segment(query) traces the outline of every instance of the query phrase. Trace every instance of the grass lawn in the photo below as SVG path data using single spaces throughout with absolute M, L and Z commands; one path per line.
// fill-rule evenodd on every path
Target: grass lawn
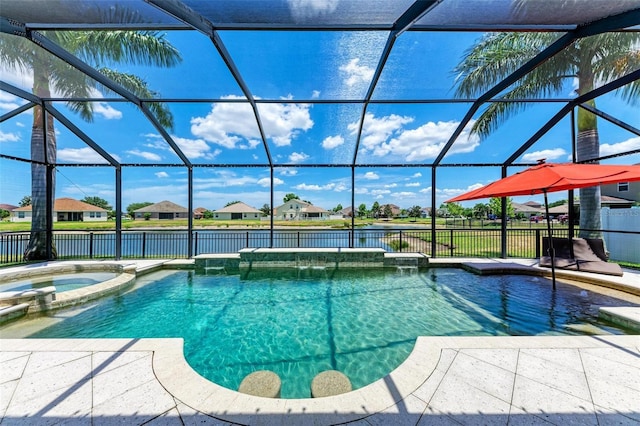
M 269 221 L 255 220 L 224 220 L 201 219 L 193 221 L 193 230 L 202 229 L 267 228 L 271 225 Z M 186 219 L 177 220 L 122 220 L 122 229 L 136 229 L 157 228 L 174 229 L 187 228 L 188 224 Z M 341 220 L 305 221 L 275 221 L 273 226 L 282 227 L 313 227 L 334 228 L 341 229 L 351 227 L 351 219 L 339 219 Z M 90 230 L 115 230 L 115 220 L 105 222 L 55 222 L 53 227 L 54 231 L 63 230 L 77 231 Z M 31 222 L 16 222 L 2 221 L 0 225 L 0 232 L 29 232 L 31 226 Z M 365 220 L 355 219 L 356 227 L 363 226 L 374 223 L 369 219 Z

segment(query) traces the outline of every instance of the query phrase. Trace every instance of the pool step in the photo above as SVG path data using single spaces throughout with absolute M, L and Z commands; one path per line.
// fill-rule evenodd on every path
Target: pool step
M 0 323 L 5 322 L 18 317 L 22 316 L 26 314 L 30 305 L 29 303 L 21 303 L 14 305 L 0 306 Z
M 640 307 L 599 307 L 599 317 L 618 325 L 637 331 L 640 331 Z
M 31 312 L 38 312 L 50 309 L 56 297 L 55 293 L 57 289 L 53 286 L 42 287 L 42 288 L 22 290 L 16 290 L 0 292 L 0 305 L 9 306 L 9 307 L 26 304 Z
M 205 276 L 206 275 L 216 275 L 225 274 L 226 272 L 225 267 L 223 266 L 207 266 L 201 269 Z

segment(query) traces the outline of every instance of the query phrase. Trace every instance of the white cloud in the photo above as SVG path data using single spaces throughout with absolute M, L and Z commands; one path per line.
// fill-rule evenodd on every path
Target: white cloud
M 419 172 L 418 172 L 414 174 L 413 173 L 412 177 L 417 178 L 422 176 L 423 175 Z
M 389 194 L 392 192 L 389 190 L 373 190 L 372 189 L 371 194 L 377 196 Z
M 293 163 L 299 163 L 309 158 L 308 154 L 303 153 L 293 152 L 289 157 L 289 161 Z
M 404 125 L 412 122 L 413 118 L 404 116 L 400 116 L 393 114 L 385 117 L 377 118 L 371 113 L 366 113 L 362 133 L 361 146 L 366 150 L 375 150 L 377 146 L 384 142 L 393 134 L 401 130 Z M 359 127 L 359 121 L 348 124 L 348 128 L 354 136 L 358 131 Z
M 447 199 L 449 199 L 459 195 L 467 192 L 472 191 L 481 187 L 485 185 L 480 183 L 476 183 L 468 186 L 466 189 L 452 188 L 448 188 L 436 189 L 436 192 Z
M 163 172 L 156 172 L 155 175 L 156 177 L 161 178 L 168 178 L 169 176 L 170 175 L 166 172 L 162 171 Z
M 340 66 L 340 71 L 346 72 L 346 77 L 344 81 L 347 86 L 353 86 L 359 83 L 363 83 L 368 84 L 373 77 L 374 73 L 374 69 L 370 67 L 363 65 L 359 65 L 359 58 L 352 58 L 348 64 Z
M 330 14 L 335 12 L 340 0 L 287 0 L 287 3 L 292 16 L 296 22 L 304 21 L 321 16 Z
M 386 184 L 385 183 L 384 188 L 394 188 L 398 186 L 398 184 L 396 183 L 392 183 L 390 184 Z
M 408 161 L 418 161 L 437 157 L 459 124 L 459 122 L 452 121 L 444 122 L 428 122 L 415 129 L 405 130 L 404 126 L 414 121 L 414 117 L 391 115 L 379 118 L 370 113 L 366 113 L 363 129 L 362 150 L 378 157 L 396 156 Z M 457 153 L 472 152 L 479 144 L 479 137 L 470 134 L 470 130 L 475 121 L 471 120 L 453 145 L 449 153 Z M 348 124 L 348 129 L 354 134 L 358 129 L 359 121 Z
M 309 184 L 302 183 L 295 186 L 294 187 L 295 189 L 300 190 L 314 191 L 331 190 L 336 186 L 332 183 L 320 186 L 321 185 L 313 184 L 309 185 Z
M 408 198 L 415 198 L 416 196 L 416 194 L 412 192 L 399 192 L 391 194 L 392 197 L 397 198 L 405 199 Z
M 338 135 L 339 136 L 330 136 L 326 138 L 322 141 L 322 147 L 325 149 L 333 149 L 345 143 L 344 139 L 342 136 Z
M 90 147 L 76 149 L 74 148 L 66 148 L 58 150 L 57 156 L 58 160 L 74 163 L 88 164 L 93 163 L 107 163 L 107 161 L 99 154 Z M 110 153 L 113 158 L 118 161 L 121 161 L 118 156 Z
M 102 102 L 98 102 L 93 104 L 93 113 L 99 115 L 108 120 L 117 119 L 121 119 L 123 115 L 121 111 L 117 110 L 110 105 L 106 103 Z
M 216 171 L 214 177 L 208 178 L 202 178 L 194 179 L 194 190 L 202 191 L 213 188 L 223 188 L 239 186 L 255 185 L 259 182 L 255 177 L 249 176 L 239 176 L 234 172 L 227 170 Z
M 365 187 L 359 186 L 361 187 L 357 187 L 354 189 L 354 193 L 357 194 L 361 195 L 365 194 L 369 194 L 369 189 Z
M 560 148 L 550 149 L 527 153 L 522 156 L 522 160 L 528 162 L 533 162 L 537 161 L 541 159 L 551 160 L 555 160 L 562 157 L 566 157 L 567 153 L 564 149 Z
M 240 144 L 239 143 L 238 148 L 246 150 L 249 149 L 253 149 L 260 144 L 261 144 L 261 141 L 259 140 L 248 140 L 246 144 Z
M 221 150 L 217 149 L 212 152 L 210 147 L 203 139 L 190 139 L 172 136 L 172 138 L 185 155 L 190 159 L 202 158 L 207 159 L 212 159 L 221 153 Z
M 261 136 L 251 106 L 247 103 L 225 103 L 214 103 L 210 112 L 204 117 L 195 117 L 191 119 L 191 131 L 194 135 L 207 141 L 230 149 L 234 148 L 243 141 L 260 140 Z M 262 104 L 258 106 L 260 118 L 263 124 L 266 137 L 272 140 L 276 146 L 288 146 L 299 132 L 309 130 L 314 124 L 310 117 L 309 105 L 284 104 Z M 227 96 L 222 99 L 245 99 L 237 96 Z M 248 144 L 245 148 L 255 148 L 256 144 Z
M 363 177 L 364 179 L 371 180 L 375 180 L 379 179 L 379 175 L 373 172 L 366 172 Z
M 600 155 L 603 156 L 611 155 L 625 152 L 640 149 L 640 137 L 634 137 L 622 142 L 610 144 L 600 144 Z
M 21 140 L 21 138 L 19 134 L 13 133 L 8 133 L 2 132 L 0 129 L 0 143 L 5 142 L 17 142 Z
M 422 185 L 418 182 L 411 182 L 404 185 L 407 187 L 418 187 Z
M 312 95 L 312 99 L 318 99 L 320 96 L 321 92 L 318 90 L 313 90 Z
M 136 156 L 141 157 L 147 160 L 157 162 L 161 160 L 163 158 L 159 155 L 151 152 L 136 150 L 127 150 L 129 151 L 125 151 L 125 153 Z
M 264 187 L 270 187 L 271 183 L 271 179 L 269 178 L 261 178 L 263 179 L 259 179 L 256 183 L 261 186 Z M 280 185 L 284 184 L 284 181 L 278 178 L 274 177 L 273 182 L 274 187 Z
M 296 169 L 288 168 L 281 168 L 279 172 L 280 175 L 287 176 L 293 176 L 297 175 L 298 171 Z
M 213 159 L 222 152 L 220 149 L 211 150 L 211 146 L 205 141 L 201 139 L 191 139 L 179 137 L 175 135 L 171 135 L 172 138 L 181 151 L 190 159 L 194 159 L 201 158 L 210 160 Z M 160 134 L 149 133 L 141 136 L 148 138 L 144 146 L 148 148 L 165 151 L 174 152 L 170 145 L 169 145 Z
M 60 190 L 62 195 L 79 199 L 83 198 L 88 194 L 89 194 L 103 198 L 108 201 L 113 207 L 115 203 L 115 190 L 113 189 L 113 185 L 100 183 L 78 182 L 75 178 L 73 184 L 61 181 L 61 186 Z
M 333 190 L 336 192 L 342 192 L 348 189 L 346 185 L 342 182 L 336 184 Z
M 27 69 L 18 69 L 14 67 L 6 66 L 0 66 L 2 72 L 3 80 L 17 87 L 30 91 L 33 86 L 33 71 L 31 68 Z M 123 115 L 121 111 L 117 110 L 105 102 L 94 102 L 92 105 L 94 114 L 102 117 L 108 120 L 117 119 L 121 119 Z M 0 110 L 13 110 L 25 102 L 12 95 L 0 93 Z M 54 97 L 59 97 L 63 98 L 68 96 L 62 93 L 55 86 L 55 81 L 51 86 L 51 95 Z M 96 99 L 104 98 L 104 96 L 98 89 L 91 89 L 89 93 L 90 97 Z
M 0 92 L 0 110 L 9 111 L 14 110 L 26 102 L 15 96 L 5 92 Z

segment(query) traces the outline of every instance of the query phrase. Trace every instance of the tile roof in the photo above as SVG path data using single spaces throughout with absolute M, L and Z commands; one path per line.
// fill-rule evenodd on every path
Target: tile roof
M 188 209 L 170 201 L 165 200 L 136 210 L 133 211 L 136 213 L 145 213 L 147 212 L 152 213 L 159 212 L 157 213 L 179 212 L 181 213 L 188 212 Z
M 302 209 L 302 211 L 309 213 L 319 212 L 324 213 L 328 213 L 328 211 L 323 208 L 316 206 L 312 205 L 308 205 L 308 206 Z
M 250 206 L 242 202 L 238 202 L 214 211 L 214 213 L 262 213 L 261 211 Z
M 59 198 L 54 201 L 53 210 L 56 212 L 85 211 L 104 212 L 108 212 L 105 209 L 77 200 L 70 198 Z M 33 206 L 29 205 L 30 206 L 20 207 L 13 210 L 14 211 L 31 211 Z

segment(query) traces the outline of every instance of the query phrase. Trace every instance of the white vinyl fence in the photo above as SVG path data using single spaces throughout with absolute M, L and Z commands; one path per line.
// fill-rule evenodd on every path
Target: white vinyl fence
M 603 236 L 605 241 L 606 247 L 610 254 L 610 260 L 623 261 L 636 263 L 640 263 L 640 237 L 636 234 L 627 234 L 611 232 L 605 232 Z M 602 229 L 615 230 L 630 232 L 640 232 L 640 208 L 617 209 L 601 208 Z

